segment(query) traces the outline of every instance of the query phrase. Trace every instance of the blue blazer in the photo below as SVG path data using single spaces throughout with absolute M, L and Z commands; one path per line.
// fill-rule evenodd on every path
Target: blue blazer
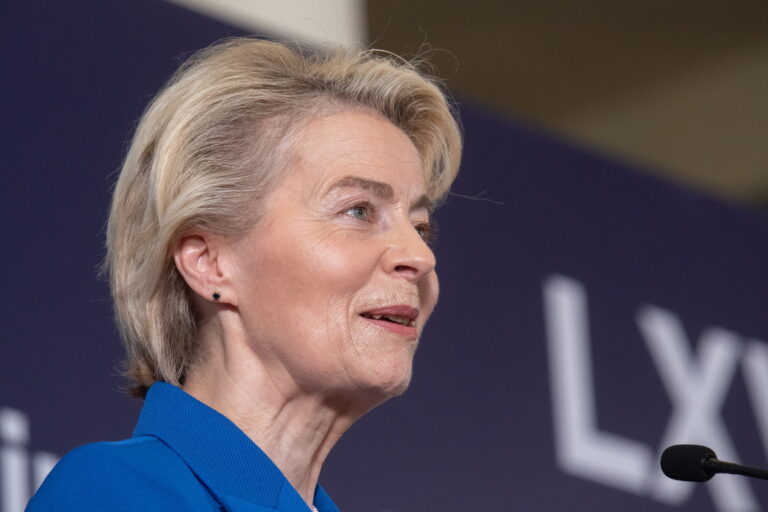
M 173 385 L 158 382 L 149 389 L 133 437 L 125 441 L 96 443 L 79 447 L 68 454 L 57 464 L 28 505 L 27 512 L 54 511 L 130 511 L 147 510 L 160 511 L 309 512 L 307 505 L 273 462 L 230 420 Z M 314 495 L 314 506 L 321 512 L 338 512 L 337 507 L 319 485 Z

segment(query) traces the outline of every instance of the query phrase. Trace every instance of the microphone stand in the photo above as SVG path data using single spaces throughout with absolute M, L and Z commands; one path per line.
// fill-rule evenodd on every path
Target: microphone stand
M 742 475 L 765 480 L 768 480 L 768 471 L 762 469 L 754 468 L 733 463 L 721 461 L 714 457 L 710 457 L 703 461 L 703 465 L 710 473 L 722 473 Z

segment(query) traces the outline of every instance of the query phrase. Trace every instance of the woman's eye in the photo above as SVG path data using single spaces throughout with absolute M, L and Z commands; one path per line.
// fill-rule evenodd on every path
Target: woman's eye
M 434 241 L 436 233 L 436 227 L 429 223 L 422 223 L 415 226 L 415 228 L 420 237 L 427 243 L 430 243 Z
M 344 213 L 359 220 L 363 221 L 370 222 L 371 220 L 372 207 L 370 205 L 360 204 L 346 210 Z

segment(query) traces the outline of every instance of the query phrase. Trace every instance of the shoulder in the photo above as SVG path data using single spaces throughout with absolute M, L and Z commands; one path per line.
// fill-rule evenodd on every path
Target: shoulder
M 209 493 L 199 482 L 183 461 L 171 449 L 154 437 L 142 436 L 123 441 L 97 443 L 81 446 L 68 454 L 55 466 L 29 504 L 27 511 L 70 510 L 88 511 L 95 510 L 214 510 L 218 508 Z

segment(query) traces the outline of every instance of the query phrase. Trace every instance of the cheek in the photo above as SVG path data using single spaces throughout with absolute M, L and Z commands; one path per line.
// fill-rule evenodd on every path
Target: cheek
M 357 306 L 364 300 L 377 267 L 377 260 L 372 247 L 363 243 L 348 240 L 348 236 L 342 243 L 328 243 L 314 250 L 314 266 L 316 278 L 322 280 L 319 300 L 324 301 L 316 306 L 318 313 L 324 314 L 330 340 L 336 346 L 335 350 L 342 354 L 350 350 L 354 353 L 360 353 L 359 340 L 375 334 L 375 329 L 370 329 L 371 333 L 359 331 L 368 327 L 356 317 Z
M 324 233 L 310 232 L 303 230 L 300 235 L 268 244 L 255 274 L 262 273 L 262 279 L 270 283 L 267 289 L 262 289 L 260 293 L 278 310 L 283 323 L 290 322 L 295 333 L 303 339 L 314 338 L 321 331 L 324 336 L 337 339 L 353 327 L 354 319 L 351 315 L 362 291 L 366 288 L 377 268 L 377 260 L 374 246 L 339 232 Z M 258 274 L 252 279 L 258 283 Z
M 323 285 L 330 295 L 343 296 L 349 296 L 358 292 L 370 282 L 376 270 L 379 259 L 378 251 L 374 243 L 369 240 L 360 240 L 345 233 L 334 233 L 308 249 L 305 260 L 312 278 Z

